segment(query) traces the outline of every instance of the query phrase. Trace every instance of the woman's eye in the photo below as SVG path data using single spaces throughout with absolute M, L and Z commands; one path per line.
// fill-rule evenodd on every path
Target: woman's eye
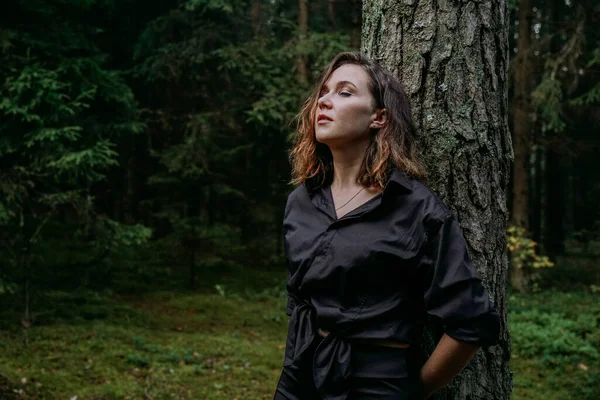
M 351 93 L 347 91 L 343 91 L 339 93 L 340 96 L 344 96 L 346 97 L 351 96 Z

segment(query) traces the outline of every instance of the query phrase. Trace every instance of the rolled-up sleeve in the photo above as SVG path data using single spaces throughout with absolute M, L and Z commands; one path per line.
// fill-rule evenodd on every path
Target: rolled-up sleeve
M 424 281 L 424 303 L 428 314 L 441 320 L 446 334 L 458 340 L 482 346 L 488 346 L 497 344 L 500 332 L 500 318 L 495 306 L 477 273 L 470 259 L 462 231 L 458 223 L 452 215 L 448 215 L 431 230 L 428 241 L 427 252 L 423 255 Z

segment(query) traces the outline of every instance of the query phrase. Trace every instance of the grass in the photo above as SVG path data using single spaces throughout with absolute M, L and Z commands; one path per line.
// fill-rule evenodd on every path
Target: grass
M 160 293 L 136 299 L 113 298 L 106 299 L 102 313 L 98 312 L 103 299 L 72 305 L 71 314 L 88 316 L 32 327 L 28 332 L 29 347 L 25 348 L 22 331 L 15 329 L 0 331 L 0 373 L 12 383 L 11 392 L 19 392 L 18 398 L 81 399 L 263 399 L 272 397 L 282 362 L 286 327 L 283 298 L 271 296 L 256 296 L 250 299 L 239 296 L 224 296 L 217 294 L 188 294 Z M 96 307 L 96 313 L 89 313 L 90 308 Z M 2 398 L 2 381 L 0 381 L 0 398 Z
M 530 399 L 550 399 L 554 400 L 581 399 L 597 399 L 600 392 L 600 307 L 596 294 L 581 290 L 571 292 L 549 291 L 532 294 L 510 296 L 509 301 L 509 325 L 512 341 L 512 353 L 511 368 L 514 372 L 514 387 L 511 399 L 515 400 Z
M 200 293 L 166 291 L 137 296 L 123 296 L 85 292 L 66 294 L 58 292 L 47 294 L 37 306 L 38 311 L 34 326 L 27 330 L 29 346 L 25 347 L 23 330 L 8 321 L 17 321 L 16 313 L 4 312 L 0 334 L 0 399 L 138 399 L 169 399 L 246 400 L 271 399 L 281 369 L 287 324 L 284 312 L 285 298 L 281 285 L 274 285 L 281 277 L 267 274 L 258 278 L 264 283 L 248 289 L 244 282 L 252 277 L 247 275 Z M 548 291 L 526 295 L 512 295 L 509 299 L 509 325 L 511 329 L 514 379 L 513 399 L 595 399 L 600 391 L 600 334 L 598 330 L 600 307 L 596 294 L 583 290 L 569 292 Z

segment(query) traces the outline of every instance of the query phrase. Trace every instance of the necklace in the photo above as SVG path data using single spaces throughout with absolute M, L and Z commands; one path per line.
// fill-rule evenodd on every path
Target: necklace
M 364 190 L 364 187 L 363 187 L 353 196 L 345 203 L 341 206 L 337 208 L 335 208 L 335 212 L 336 211 L 342 208 L 348 204 L 351 201 L 360 193 Z

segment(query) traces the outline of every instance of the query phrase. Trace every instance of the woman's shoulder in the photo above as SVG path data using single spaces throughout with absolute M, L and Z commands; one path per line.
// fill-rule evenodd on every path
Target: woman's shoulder
M 405 185 L 406 190 L 399 192 L 398 199 L 398 207 L 409 210 L 414 215 L 420 215 L 423 222 L 434 220 L 442 221 L 453 215 L 451 211 L 440 197 L 432 188 L 422 181 L 412 178 L 406 178 Z
M 288 195 L 286 203 L 287 205 L 288 206 L 299 201 L 310 201 L 310 197 L 309 192 L 305 185 L 299 185 L 293 189 Z
M 286 217 L 293 207 L 295 209 L 305 210 L 312 205 L 311 196 L 309 191 L 305 185 L 300 185 L 296 187 L 288 194 L 285 207 L 285 215 Z

